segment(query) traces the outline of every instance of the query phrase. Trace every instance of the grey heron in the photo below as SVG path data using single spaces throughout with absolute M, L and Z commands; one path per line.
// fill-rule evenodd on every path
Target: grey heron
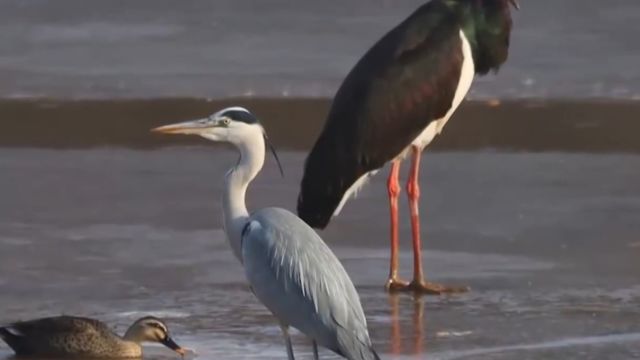
M 454 288 L 426 282 L 423 275 L 418 201 L 420 194 L 418 177 L 421 152 L 438 135 L 466 95 L 476 74 L 483 75 L 498 68 L 507 60 L 511 27 L 510 6 L 518 7 L 515 0 L 432 0 L 422 6 L 373 45 L 348 74 L 335 96 L 324 128 L 307 159 L 297 206 L 298 215 L 314 228 L 325 228 L 332 217 L 338 214 L 345 204 L 370 177 L 390 162 L 391 168 L 387 184 L 391 222 L 391 251 L 389 276 L 386 286 L 387 290 L 411 290 L 417 292 L 431 294 L 465 291 L 467 288 Z M 414 258 L 413 281 L 409 284 L 398 277 L 398 198 L 400 193 L 399 178 L 400 162 L 408 155 L 412 156 L 411 168 L 406 188 L 410 205 Z
M 348 359 L 357 360 L 379 359 L 370 341 L 366 320 L 356 288 L 339 260 L 314 230 L 294 214 L 284 209 L 271 207 L 249 212 L 245 203 L 245 194 L 250 183 L 257 175 L 263 166 L 267 142 L 265 131 L 255 116 L 245 108 L 233 107 L 221 110 L 206 118 L 159 127 L 152 130 L 159 133 L 199 135 L 209 140 L 234 144 L 239 152 L 239 161 L 226 173 L 223 200 L 224 229 L 234 253 L 243 265 L 246 277 L 254 294 L 272 313 L 278 320 L 285 340 L 288 358 L 295 359 L 288 330 L 290 326 L 296 328 L 311 339 L 316 360 L 318 344 Z
M 161 320 L 155 317 L 147 316 L 136 320 L 129 328 L 123 337 L 118 336 L 104 323 L 94 319 L 71 316 L 58 316 L 13 323 L 0 328 L 0 336 L 15 352 L 19 356 L 53 357 L 62 358 L 66 357 L 107 358 L 138 358 L 142 356 L 141 342 L 156 342 L 162 344 L 183 356 L 185 355 L 185 349 L 176 344 L 170 335 L 167 325 Z

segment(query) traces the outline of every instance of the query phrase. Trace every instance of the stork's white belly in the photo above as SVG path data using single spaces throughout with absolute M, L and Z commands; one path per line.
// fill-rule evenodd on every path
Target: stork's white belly
M 452 102 L 452 106 L 443 118 L 432 121 L 414 141 L 412 141 L 411 146 L 416 146 L 423 150 L 442 130 L 447 122 L 464 99 L 470 88 L 474 78 L 475 72 L 475 66 L 473 60 L 472 52 L 470 44 L 462 30 L 461 29 L 460 35 L 462 46 L 463 59 L 460 77 L 456 91 Z
M 402 158 L 407 154 L 412 146 L 417 146 L 422 150 L 441 132 L 449 119 L 464 99 L 470 88 L 474 78 L 475 72 L 475 68 L 470 44 L 462 30 L 460 30 L 460 35 L 462 46 L 463 59 L 460 77 L 451 107 L 443 118 L 432 121 L 412 143 L 400 154 L 395 158 Z M 370 177 L 374 175 L 379 170 L 375 170 L 365 174 L 358 179 L 345 193 L 333 215 L 338 215 L 348 200 L 353 197 L 365 184 Z

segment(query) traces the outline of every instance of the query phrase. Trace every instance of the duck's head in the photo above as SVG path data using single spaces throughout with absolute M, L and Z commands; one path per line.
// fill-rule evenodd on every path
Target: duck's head
M 184 357 L 186 350 L 177 344 L 170 335 L 167 325 L 161 320 L 152 316 L 146 316 L 135 321 L 129 328 L 126 333 L 124 338 L 137 343 L 146 342 L 153 342 L 160 343 Z

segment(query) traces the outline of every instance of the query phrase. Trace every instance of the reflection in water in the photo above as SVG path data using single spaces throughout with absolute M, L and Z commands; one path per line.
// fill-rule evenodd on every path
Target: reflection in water
M 408 353 L 413 354 L 424 354 L 424 333 L 425 329 L 424 318 L 424 299 L 420 296 L 412 297 L 413 305 L 413 312 L 411 317 L 412 331 L 411 336 L 402 337 L 402 332 L 400 312 L 400 296 L 392 293 L 389 297 L 391 325 L 391 339 L 390 352 L 394 355 L 399 355 L 405 353 L 405 347 L 403 343 L 403 338 L 412 339 L 412 343 L 408 345 L 411 349 Z
M 396 355 L 400 354 L 402 350 L 401 347 L 401 334 L 400 330 L 399 309 L 399 297 L 396 293 L 389 296 L 389 300 L 391 308 L 391 343 L 390 350 L 391 354 Z
M 423 353 L 424 330 L 424 302 L 421 296 L 413 297 L 414 301 L 414 311 L 412 319 L 414 326 L 414 353 L 419 354 Z

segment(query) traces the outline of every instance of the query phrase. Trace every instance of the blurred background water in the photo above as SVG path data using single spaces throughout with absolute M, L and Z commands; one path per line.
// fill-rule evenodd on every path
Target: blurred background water
M 190 0 L 0 0 L 0 97 L 118 98 L 127 97 L 218 97 L 238 95 L 273 96 L 331 96 L 348 70 L 372 43 L 421 4 L 423 0 L 297 0 L 220 0 L 212 1 Z M 511 56 L 498 77 L 481 78 L 471 92 L 471 98 L 558 98 L 603 98 L 640 99 L 640 2 L 636 0 L 521 0 L 521 11 L 515 12 Z

